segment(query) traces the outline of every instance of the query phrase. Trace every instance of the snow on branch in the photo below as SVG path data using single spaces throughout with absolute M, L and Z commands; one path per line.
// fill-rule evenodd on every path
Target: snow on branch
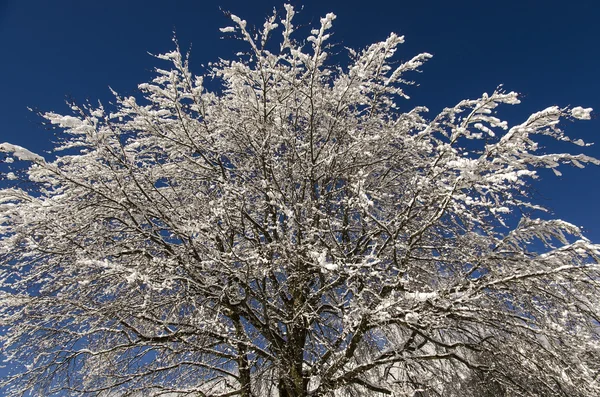
M 424 105 L 404 110 L 405 86 L 432 56 L 425 52 L 397 63 L 402 37 L 394 34 L 361 50 L 350 49 L 347 62 L 331 56 L 334 13 L 325 14 L 303 37 L 292 5 L 284 5 L 255 30 L 239 16 L 228 14 L 232 24 L 220 30 L 244 39 L 249 54 L 211 62 L 205 75 L 195 75 L 180 47 L 155 57 L 163 63 L 150 81 L 140 84 L 138 96 L 116 96 L 112 106 L 71 105 L 72 114 L 43 113 L 42 117 L 59 130 L 58 149 L 78 149 L 60 153 L 51 161 L 12 143 L 0 144 L 10 172 L 12 157 L 36 163 L 24 171 L 5 174 L 0 194 L 0 350 L 15 373 L 0 381 L 10 395 L 83 395 L 324 397 L 441 395 L 446 396 L 600 396 L 600 283 L 600 246 L 588 240 L 576 225 L 552 217 L 530 192 L 540 169 L 600 164 L 599 160 L 582 152 L 589 144 L 564 134 L 561 119 L 591 119 L 592 108 L 550 106 L 515 124 L 503 116 L 503 106 L 520 104 L 518 93 L 499 88 L 476 98 L 464 99 L 432 116 Z M 543 151 L 539 136 L 556 140 L 556 153 Z
M 8 143 L 4 143 L 0 144 L 0 152 L 8 153 L 21 160 L 28 161 L 41 162 L 45 162 L 43 157 L 32 152 L 20 146 Z

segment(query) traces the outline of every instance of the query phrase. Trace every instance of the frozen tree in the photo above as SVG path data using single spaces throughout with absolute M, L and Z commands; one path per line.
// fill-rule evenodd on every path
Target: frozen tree
M 349 63 L 339 66 L 339 46 L 334 57 L 329 33 L 335 15 L 329 14 L 301 41 L 293 23 L 294 9 L 288 5 L 255 31 L 234 14 L 222 32 L 242 39 L 248 51 L 210 65 L 205 77 L 194 76 L 179 49 L 157 57 L 170 63 L 170 69 L 157 69 L 153 81 L 139 85 L 140 97 L 117 96 L 114 106 L 72 105 L 72 115 L 46 113 L 42 116 L 63 133 L 51 160 L 12 144 L 1 144 L 6 178 L 1 193 L 0 347 L 13 372 L 1 383 L 11 395 L 278 396 L 600 396 L 600 325 L 599 246 L 589 242 L 575 225 L 551 218 L 531 198 L 527 188 L 544 168 L 556 172 L 561 164 L 582 165 L 599 161 L 583 154 L 545 153 L 535 139 L 541 135 L 580 146 L 588 144 L 565 136 L 558 121 L 590 118 L 591 109 L 550 107 L 511 127 L 496 114 L 498 106 L 519 104 L 518 94 L 500 89 L 476 99 L 464 100 L 429 119 L 425 107 L 399 111 L 408 76 L 432 56 L 424 52 L 401 64 L 392 57 L 404 38 L 395 34 L 360 51 L 349 50 Z

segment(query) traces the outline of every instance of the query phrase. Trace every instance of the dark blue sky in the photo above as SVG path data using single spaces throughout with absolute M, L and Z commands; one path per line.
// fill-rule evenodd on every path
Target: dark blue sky
M 600 1 L 515 0 L 461 1 L 424 0 L 402 1 L 293 1 L 292 5 L 305 7 L 298 19 L 310 23 L 331 10 L 339 16 L 334 25 L 335 40 L 345 46 L 360 47 L 385 38 L 390 31 L 405 35 L 407 40 L 398 53 L 404 60 L 422 51 L 431 52 L 435 57 L 423 67 L 424 74 L 414 76 L 421 85 L 408 90 L 413 97 L 411 104 L 423 104 L 436 111 L 467 97 L 476 97 L 485 91 L 490 92 L 499 84 L 524 94 L 524 103 L 518 107 L 505 109 L 510 121 L 523 121 L 527 114 L 551 105 L 580 105 L 600 110 L 600 44 Z M 283 4 L 277 1 L 204 0 L 134 1 L 0 0 L 0 75 L 2 79 L 0 99 L 0 142 L 7 141 L 36 150 L 49 149 L 52 135 L 40 126 L 40 119 L 27 110 L 28 106 L 40 110 L 66 112 L 65 98 L 110 101 L 109 85 L 121 93 L 135 93 L 136 84 L 149 80 L 152 68 L 162 64 L 147 54 L 172 50 L 171 33 L 175 31 L 184 50 L 192 45 L 192 69 L 200 73 L 202 63 L 233 55 L 239 43 L 221 38 L 218 28 L 229 24 L 218 7 L 231 11 L 252 23 L 262 24 L 265 15 Z M 598 166 L 583 170 L 562 168 L 563 178 L 556 178 L 548 172 L 537 185 L 542 203 L 553 208 L 558 216 L 584 227 L 593 241 L 600 242 L 600 218 L 597 202 L 600 173 Z M 600 123 L 597 118 L 589 122 L 566 123 L 566 131 L 587 141 L 599 141 L 585 153 L 600 156 Z
M 407 1 L 292 1 L 296 7 L 305 6 L 298 20 L 315 22 L 329 10 L 337 14 L 334 29 L 336 41 L 346 46 L 360 47 L 385 38 L 390 31 L 406 35 L 406 44 L 400 48 L 399 57 L 405 59 L 421 51 L 431 52 L 435 57 L 423 67 L 424 73 L 415 77 L 421 85 L 409 90 L 413 97 L 411 104 L 424 104 L 434 111 L 465 98 L 491 91 L 499 84 L 524 94 L 524 103 L 503 113 L 513 121 L 522 121 L 528 113 L 553 105 L 580 105 L 600 110 L 600 44 L 600 2 L 592 0 L 558 1 L 554 0 L 450 1 L 435 0 Z M 4 0 L 0 5 L 0 74 L 2 81 L 0 100 L 0 142 L 7 141 L 36 150 L 49 149 L 52 135 L 40 126 L 40 119 L 27 110 L 28 106 L 40 110 L 66 112 L 65 98 L 110 101 L 109 85 L 121 93 L 134 93 L 136 85 L 149 79 L 152 68 L 161 64 L 146 53 L 159 53 L 172 49 L 172 32 L 176 31 L 180 44 L 185 49 L 192 45 L 192 69 L 200 73 L 202 63 L 233 55 L 238 42 L 220 39 L 218 28 L 228 24 L 219 7 L 261 25 L 266 14 L 283 3 L 275 1 L 182 1 L 130 1 Z M 600 242 L 600 217 L 597 204 L 600 170 L 597 166 L 583 170 L 563 168 L 563 178 L 556 178 L 548 174 L 537 184 L 543 203 L 553 208 L 558 216 L 583 226 L 594 241 Z M 571 135 L 599 143 L 585 152 L 600 157 L 600 123 L 597 118 L 589 122 L 568 123 L 565 128 Z
M 600 110 L 600 44 L 600 0 L 518 0 L 454 1 L 440 0 L 294 1 L 293 6 L 305 5 L 299 21 L 316 21 L 330 10 L 339 16 L 334 25 L 335 40 L 346 46 L 360 47 L 385 38 L 390 31 L 405 35 L 407 42 L 400 48 L 399 57 L 406 59 L 422 51 L 431 52 L 435 57 L 423 67 L 424 74 L 415 76 L 421 86 L 408 91 L 414 98 L 410 105 L 423 104 L 435 111 L 469 97 L 492 91 L 499 84 L 525 94 L 524 103 L 518 107 L 505 109 L 513 122 L 523 121 L 527 114 L 551 105 L 580 105 Z M 0 0 L 0 121 L 0 142 L 9 141 L 37 151 L 49 149 L 52 135 L 40 126 L 40 121 L 27 107 L 48 111 L 67 112 L 64 99 L 68 96 L 78 100 L 110 100 L 109 85 L 121 93 L 134 93 L 136 85 L 149 79 L 153 67 L 161 65 L 146 52 L 159 53 L 173 49 L 171 32 L 175 31 L 184 50 L 192 44 L 192 68 L 199 73 L 201 63 L 232 56 L 237 42 L 220 39 L 218 28 L 229 25 L 218 7 L 229 10 L 252 23 L 262 24 L 264 16 L 282 3 L 276 1 L 190 0 L 150 1 Z M 554 209 L 557 216 L 584 227 L 591 239 L 600 244 L 600 219 L 598 203 L 600 168 L 572 169 L 564 167 L 562 179 L 545 172 L 537 185 L 542 203 Z M 585 153 L 600 157 L 600 120 L 565 125 L 567 132 L 586 141 L 597 141 L 598 145 L 588 149 Z

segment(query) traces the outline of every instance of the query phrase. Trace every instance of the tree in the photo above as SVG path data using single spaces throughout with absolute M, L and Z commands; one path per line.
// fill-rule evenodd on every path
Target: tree
M 542 168 L 556 170 L 560 164 L 600 163 L 583 154 L 543 153 L 535 139 L 539 134 L 581 146 L 586 143 L 566 137 L 558 126 L 560 119 L 589 119 L 591 109 L 550 107 L 509 128 L 496 114 L 497 106 L 519 104 L 518 94 L 500 88 L 475 100 L 464 100 L 428 120 L 425 106 L 402 112 L 398 107 L 408 75 L 431 57 L 427 52 L 394 66 L 393 55 L 404 38 L 394 35 L 359 52 L 349 50 L 350 64 L 342 67 L 332 60 L 329 30 L 335 15 L 329 13 L 302 43 L 294 40 L 294 9 L 287 4 L 281 17 L 282 39 L 274 44 L 278 15 L 274 13 L 257 33 L 250 32 L 244 20 L 230 14 L 234 26 L 221 29 L 244 40 L 249 49 L 236 60 L 214 63 L 206 76 L 222 84 L 215 91 L 205 87 L 203 77 L 194 76 L 179 49 L 157 57 L 172 64 L 169 70 L 157 69 L 157 78 L 139 86 L 142 98 L 116 96 L 115 108 L 72 104 L 73 115 L 43 114 L 44 119 L 64 132 L 52 162 L 17 145 L 1 144 L 9 185 L 0 191 L 1 211 L 0 344 L 17 371 L 2 383 L 14 395 L 41 395 L 338 396 L 390 395 L 401 396 L 587 396 L 600 394 L 600 329 L 599 246 L 586 239 L 575 225 L 541 216 L 544 209 L 533 201 L 527 189 Z M 28 168 L 15 166 L 13 158 L 32 163 Z

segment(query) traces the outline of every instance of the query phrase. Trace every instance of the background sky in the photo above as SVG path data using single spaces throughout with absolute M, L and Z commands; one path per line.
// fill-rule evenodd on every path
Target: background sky
M 398 50 L 398 58 L 406 60 L 420 52 L 429 52 L 435 56 L 422 68 L 423 74 L 412 76 L 421 86 L 408 89 L 412 99 L 403 109 L 424 104 L 434 113 L 465 98 L 474 98 L 504 83 L 505 89 L 524 93 L 523 104 L 502 109 L 499 115 L 514 123 L 524 121 L 529 114 L 552 105 L 592 107 L 600 112 L 600 0 L 504 0 L 464 1 L 431 0 L 295 1 L 291 4 L 301 10 L 295 22 L 316 23 L 326 12 L 334 12 L 338 17 L 334 24 L 334 40 L 344 46 L 359 48 L 386 38 L 391 31 L 406 36 L 406 43 Z M 172 36 L 175 31 L 182 49 L 191 48 L 192 71 L 203 72 L 200 66 L 221 57 L 232 57 L 240 45 L 235 41 L 222 39 L 218 28 L 231 25 L 219 8 L 230 11 L 252 24 L 261 25 L 274 7 L 281 9 L 283 3 L 269 0 L 243 1 L 238 0 L 102 1 L 70 0 L 0 0 L 0 142 L 11 142 L 39 152 L 50 149 L 52 134 L 41 126 L 41 120 L 26 107 L 44 111 L 68 112 L 64 99 L 111 101 L 110 86 L 121 94 L 135 94 L 137 84 L 150 80 L 153 68 L 167 66 L 147 54 L 173 50 Z M 591 166 L 583 170 L 563 167 L 559 178 L 548 172 L 534 186 L 538 191 L 540 203 L 551 208 L 556 216 L 583 227 L 591 241 L 600 243 L 600 213 L 598 203 L 600 188 L 600 167 Z M 591 121 L 562 124 L 568 135 L 598 144 L 588 149 L 568 144 L 564 149 L 600 157 L 600 120 L 595 118 Z

